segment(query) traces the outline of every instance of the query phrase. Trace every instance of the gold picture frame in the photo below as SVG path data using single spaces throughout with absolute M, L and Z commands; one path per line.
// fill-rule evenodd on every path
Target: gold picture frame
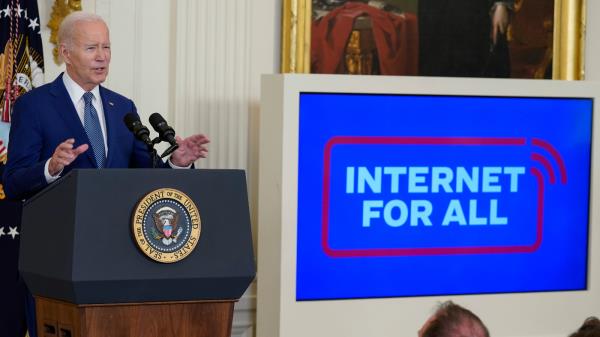
M 586 0 L 554 0 L 554 20 L 552 58 L 552 78 L 564 80 L 579 80 L 584 79 L 584 60 L 586 13 Z M 310 73 L 310 47 L 312 7 L 311 0 L 283 0 L 281 54 L 281 73 Z

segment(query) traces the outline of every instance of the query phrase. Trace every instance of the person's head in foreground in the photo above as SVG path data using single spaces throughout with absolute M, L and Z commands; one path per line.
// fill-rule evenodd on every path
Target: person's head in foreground
M 450 301 L 441 303 L 436 311 L 425 323 L 419 331 L 419 337 L 489 337 L 488 330 L 479 317 L 467 309 Z
M 569 337 L 600 337 L 600 320 L 595 317 L 588 317 L 577 331 L 570 335 Z

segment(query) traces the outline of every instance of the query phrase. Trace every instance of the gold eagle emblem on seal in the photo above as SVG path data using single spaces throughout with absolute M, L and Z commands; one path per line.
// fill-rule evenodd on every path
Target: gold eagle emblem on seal
M 197 206 L 189 196 L 178 190 L 170 188 L 161 188 L 148 193 L 140 199 L 133 213 L 132 224 L 133 236 L 138 247 L 148 258 L 163 263 L 172 263 L 177 262 L 189 256 L 195 248 L 200 238 L 201 228 L 201 221 Z

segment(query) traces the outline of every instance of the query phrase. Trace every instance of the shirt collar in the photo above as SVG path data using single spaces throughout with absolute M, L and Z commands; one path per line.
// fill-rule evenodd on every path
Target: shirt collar
M 79 101 L 81 100 L 83 96 L 86 91 L 70 77 L 66 71 L 63 74 L 63 82 L 68 93 L 74 105 L 77 106 Z M 98 103 L 100 100 L 99 85 L 97 85 L 90 91 L 94 96 L 94 97 Z

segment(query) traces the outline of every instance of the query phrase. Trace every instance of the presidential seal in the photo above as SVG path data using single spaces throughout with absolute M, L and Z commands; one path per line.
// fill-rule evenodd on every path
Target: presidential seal
M 198 210 L 192 199 L 177 189 L 163 188 L 151 192 L 144 196 L 137 205 L 133 214 L 133 236 L 140 250 L 151 259 L 163 263 L 174 263 L 186 258 L 195 248 L 199 240 L 201 231 L 201 222 Z

